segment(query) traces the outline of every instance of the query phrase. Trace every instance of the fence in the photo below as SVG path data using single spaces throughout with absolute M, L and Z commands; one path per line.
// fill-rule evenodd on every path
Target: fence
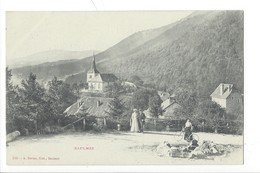
M 196 120 L 193 124 L 193 130 L 197 132 L 213 132 L 217 133 L 234 134 L 243 134 L 243 122 L 238 120 L 234 121 L 220 121 L 215 125 L 208 124 L 205 120 Z M 177 131 L 181 131 L 184 127 L 184 125 L 186 121 L 185 119 L 173 119 L 175 120 L 167 119 L 166 119 L 147 118 L 145 122 L 145 130 L 152 131 L 170 131 L 172 132 Z
M 130 118 L 128 117 L 119 117 L 115 118 L 109 117 L 84 117 L 85 121 L 77 121 L 73 123 L 76 129 L 81 130 L 92 130 L 105 129 L 118 130 L 118 126 L 120 123 L 120 130 L 125 131 L 129 131 L 130 129 Z M 219 121 L 218 124 L 213 125 L 208 123 L 204 120 L 194 120 L 192 121 L 193 125 L 193 131 L 198 132 L 210 132 L 230 134 L 243 134 L 243 122 L 238 120 L 234 121 Z M 186 121 L 186 119 L 165 119 L 151 118 L 147 118 L 145 119 L 144 130 L 147 131 L 170 131 L 168 132 L 181 131 L 184 127 L 184 125 Z

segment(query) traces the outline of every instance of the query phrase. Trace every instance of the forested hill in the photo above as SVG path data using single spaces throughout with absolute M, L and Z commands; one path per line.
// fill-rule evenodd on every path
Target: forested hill
M 109 49 L 101 53 L 96 56 L 98 63 L 97 67 L 102 71 L 115 73 L 118 77 L 128 78 L 136 74 L 143 79 L 145 83 L 154 85 L 159 89 L 173 90 L 180 86 L 187 87 L 197 91 L 203 95 L 209 95 L 220 82 L 233 83 L 239 90 L 243 91 L 243 34 L 244 30 L 243 25 L 243 11 L 207 11 L 205 12 L 196 12 L 176 23 L 152 30 L 139 32 L 128 37 Z M 86 59 L 46 66 L 40 70 L 41 65 L 16 69 L 13 70 L 14 75 L 20 73 L 21 76 L 27 75 L 28 71 L 33 71 L 41 78 L 45 78 L 54 75 L 60 77 L 84 71 L 86 67 L 90 67 L 91 58 L 84 58 Z M 65 71 L 64 67 L 69 67 Z

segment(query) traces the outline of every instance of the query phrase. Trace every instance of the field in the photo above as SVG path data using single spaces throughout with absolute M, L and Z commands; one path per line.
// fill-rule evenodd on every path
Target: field
M 243 164 L 243 136 L 203 133 L 195 133 L 200 137 L 199 144 L 201 144 L 203 140 L 209 140 L 219 144 L 230 145 L 233 149 L 232 153 L 227 157 L 217 156 L 210 160 L 200 159 L 177 158 L 167 157 L 159 157 L 156 153 L 156 147 L 165 140 L 172 144 L 176 143 L 173 136 L 175 132 L 154 132 L 136 133 L 122 132 L 100 133 L 99 134 L 93 133 L 75 132 L 73 133 L 69 133 L 54 135 L 35 136 L 25 137 L 21 137 L 14 141 L 9 143 L 7 150 L 7 163 L 10 165 L 63 165 L 114 165 L 118 164 L 123 165 L 138 165 L 142 164 L 147 165 L 154 165 L 195 164 Z M 185 144 L 185 140 L 178 143 Z

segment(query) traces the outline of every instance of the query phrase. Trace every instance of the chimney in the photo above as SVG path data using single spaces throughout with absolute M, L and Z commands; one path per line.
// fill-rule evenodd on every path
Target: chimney
M 222 82 L 220 85 L 220 95 L 223 95 L 224 93 L 224 84 Z
M 169 102 L 171 103 L 175 103 L 176 102 L 176 98 L 171 96 L 169 98 Z
M 228 91 L 231 92 L 232 86 L 230 83 L 228 86 Z
M 101 104 L 99 100 L 97 102 L 97 106 L 98 108 Z
M 78 103 L 78 107 L 80 107 L 83 103 L 83 101 L 79 101 Z

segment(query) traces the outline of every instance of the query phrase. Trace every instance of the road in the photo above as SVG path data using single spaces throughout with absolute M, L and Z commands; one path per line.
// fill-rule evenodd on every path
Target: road
M 148 165 L 152 164 L 159 165 L 190 164 L 243 164 L 243 136 L 203 133 L 196 133 L 200 138 L 199 145 L 204 140 L 210 140 L 220 144 L 228 144 L 233 146 L 234 150 L 229 157 L 217 157 L 213 160 L 196 159 L 161 157 L 158 156 L 155 151 L 156 147 L 163 141 L 167 141 L 172 144 L 176 143 L 173 136 L 176 133 L 170 132 L 155 132 L 135 133 L 123 132 L 97 133 L 73 132 L 75 133 L 71 133 L 52 135 L 22 137 L 15 141 L 11 142 L 7 148 L 7 163 L 10 165 L 64 165 L 118 165 L 141 165 L 139 164 Z M 185 144 L 185 140 L 180 142 Z

